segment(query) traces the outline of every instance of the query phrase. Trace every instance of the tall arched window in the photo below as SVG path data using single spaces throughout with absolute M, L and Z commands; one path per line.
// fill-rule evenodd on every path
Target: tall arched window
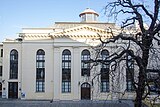
M 71 92 L 71 52 L 67 49 L 65 49 L 62 53 L 62 92 L 65 93 Z
M 44 50 L 40 49 L 37 51 L 36 58 L 36 92 L 44 92 L 45 90 L 45 54 Z
M 89 64 L 90 58 L 90 52 L 89 51 L 85 49 L 85 50 L 82 51 L 81 56 L 81 76 L 86 76 L 84 75 L 89 76 L 90 76 L 90 62 Z
M 101 69 L 101 92 L 108 92 L 109 90 L 109 61 L 108 60 L 109 54 L 108 50 L 102 50 L 101 53 L 102 60 Z
M 10 79 L 18 79 L 18 51 L 14 49 L 12 51 L 11 49 L 10 56 Z
M 134 88 L 132 84 L 133 81 L 131 80 L 134 80 L 134 61 L 130 55 L 128 54 L 126 54 L 126 67 L 127 65 L 126 72 L 126 91 L 130 91 L 128 92 L 133 91 L 134 91 Z

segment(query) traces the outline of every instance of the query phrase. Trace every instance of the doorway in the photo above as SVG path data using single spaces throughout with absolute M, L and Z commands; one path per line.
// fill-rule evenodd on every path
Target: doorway
M 91 89 L 90 84 L 86 82 L 87 83 L 83 83 L 81 86 L 81 100 L 90 100 L 91 98 Z
M 0 99 L 2 96 L 2 83 L 0 83 Z
M 14 99 L 18 98 L 18 82 L 9 82 L 8 91 L 8 98 L 16 98 Z

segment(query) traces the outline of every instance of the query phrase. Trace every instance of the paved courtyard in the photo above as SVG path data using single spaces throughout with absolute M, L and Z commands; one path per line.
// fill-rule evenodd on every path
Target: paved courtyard
M 37 101 L 21 100 L 10 100 L 10 99 L 8 100 L 0 99 L 0 107 L 134 107 L 134 106 L 133 102 L 129 100 L 115 101 L 84 101 L 86 100 L 82 101 L 52 101 L 54 102 L 50 101 Z

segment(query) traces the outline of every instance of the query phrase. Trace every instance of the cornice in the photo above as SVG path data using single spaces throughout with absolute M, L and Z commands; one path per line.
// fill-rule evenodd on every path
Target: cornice
M 84 25 L 82 26 L 75 27 L 73 28 L 65 29 L 61 31 L 55 32 L 52 33 L 57 34 L 63 34 L 75 32 L 84 30 L 91 31 L 98 33 L 106 34 L 108 32 L 104 29 L 99 28 L 86 25 Z
M 97 35 L 64 35 L 58 34 L 60 35 L 56 34 L 58 35 L 52 35 L 52 38 L 100 38 L 100 37 L 97 33 Z M 113 36 L 109 35 L 101 35 L 101 39 L 102 38 L 111 38 Z

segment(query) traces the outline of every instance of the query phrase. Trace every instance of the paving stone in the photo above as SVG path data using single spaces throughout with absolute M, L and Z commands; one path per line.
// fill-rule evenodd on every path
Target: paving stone
M 6 100 L 0 99 L 0 107 L 134 107 L 134 106 L 133 102 L 129 100 L 115 101 L 36 101 L 20 100 Z

